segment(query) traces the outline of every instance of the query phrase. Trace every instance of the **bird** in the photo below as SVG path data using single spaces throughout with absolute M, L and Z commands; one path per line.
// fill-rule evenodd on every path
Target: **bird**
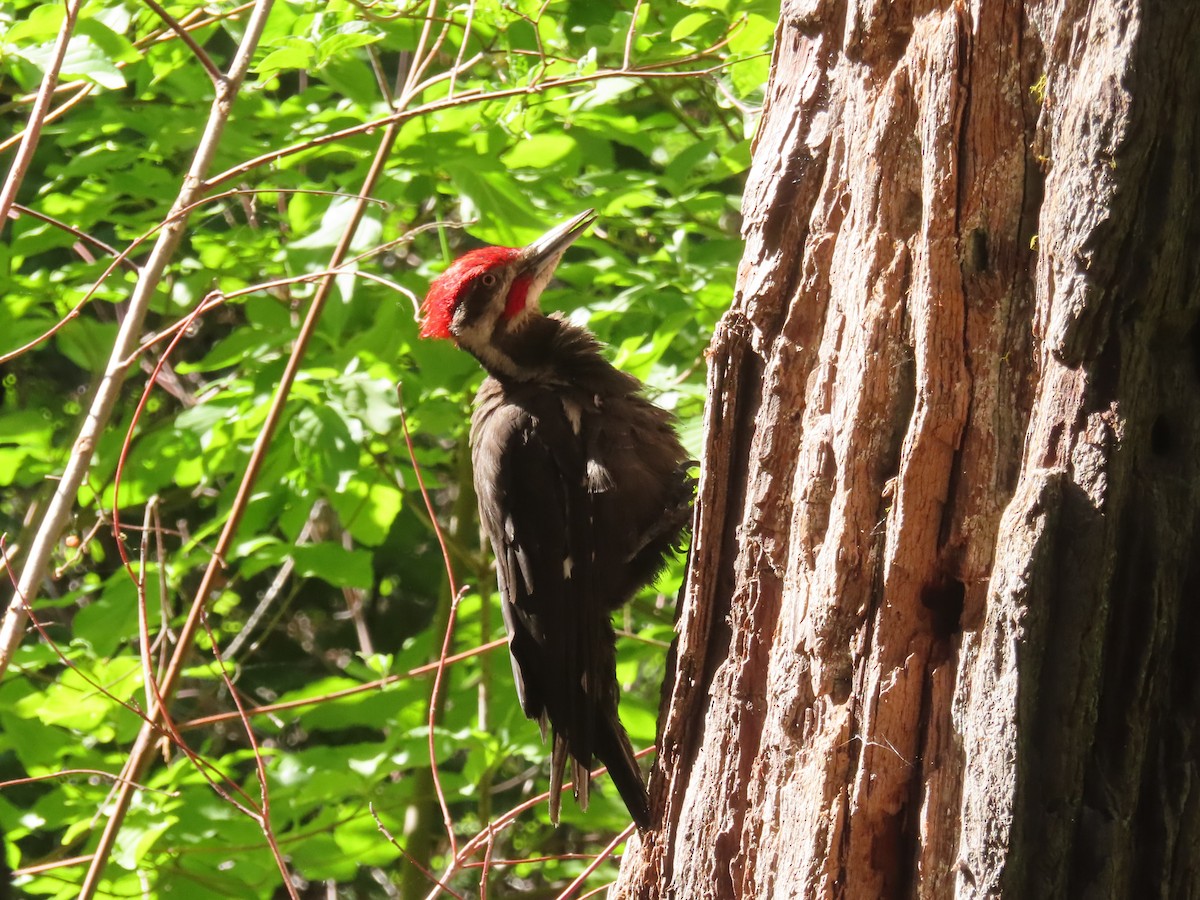
M 672 415 L 649 400 L 639 379 L 612 366 L 595 335 L 557 313 L 543 314 L 539 301 L 565 252 L 597 219 L 591 208 L 558 225 L 524 247 L 484 246 L 461 255 L 432 281 L 420 311 L 422 337 L 448 339 L 475 357 L 486 372 L 474 403 L 469 437 L 481 527 L 492 547 L 517 694 L 525 716 L 551 732 L 549 813 L 558 825 L 564 774 L 569 761 L 577 806 L 587 810 L 592 760 L 602 762 L 637 827 L 647 829 L 651 821 L 649 799 L 629 737 L 619 718 L 615 636 L 611 615 L 657 577 L 670 553 L 678 549 L 690 520 L 695 482 Z

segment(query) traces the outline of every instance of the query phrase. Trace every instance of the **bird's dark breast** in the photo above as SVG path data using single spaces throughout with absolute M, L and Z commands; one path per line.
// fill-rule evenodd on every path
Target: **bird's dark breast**
M 512 502 L 512 497 L 495 497 L 503 457 L 537 440 L 555 449 L 553 454 L 565 478 L 583 488 L 589 503 L 594 538 L 592 570 L 601 603 L 609 609 L 618 607 L 654 576 L 689 518 L 691 484 L 683 467 L 686 455 L 675 434 L 670 415 L 636 394 L 604 396 L 537 384 L 504 385 L 489 377 L 480 389 L 471 428 L 476 487 L 481 510 L 506 506 L 484 502 L 489 498 Z M 482 523 L 494 541 L 504 527 L 502 522 Z M 515 485 L 535 495 L 543 491 L 542 484 Z

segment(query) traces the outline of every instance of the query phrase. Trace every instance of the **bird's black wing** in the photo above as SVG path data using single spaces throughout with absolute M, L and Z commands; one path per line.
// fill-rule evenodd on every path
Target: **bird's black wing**
M 593 496 L 587 484 L 583 437 L 578 433 L 579 420 L 568 415 L 559 397 L 530 388 L 480 403 L 473 426 L 476 484 L 484 526 L 493 545 L 515 679 L 524 713 L 552 729 L 551 815 L 557 822 L 563 769 L 571 758 L 576 799 L 586 808 L 589 785 L 588 769 L 595 755 L 609 766 L 622 797 L 640 825 L 648 819 L 645 791 L 630 745 L 617 717 L 614 635 L 606 602 L 595 593 L 604 580 L 594 569 Z

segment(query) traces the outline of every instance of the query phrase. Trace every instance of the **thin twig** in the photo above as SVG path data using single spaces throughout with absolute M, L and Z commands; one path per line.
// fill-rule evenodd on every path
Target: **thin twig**
M 146 700 L 146 709 L 151 709 L 154 705 L 155 699 L 153 693 L 157 684 L 152 661 L 153 654 L 149 628 L 146 585 L 148 547 L 152 535 L 150 531 L 154 512 L 157 508 L 158 502 L 157 496 L 152 496 L 146 504 L 144 515 L 144 522 L 139 551 L 139 567 L 136 578 L 138 623 L 140 655 L 143 674 L 143 688 Z M 160 570 L 159 575 L 161 580 L 162 574 Z
M 74 90 L 73 94 L 66 100 L 45 115 L 42 120 L 43 126 L 59 119 L 91 94 L 95 86 L 92 82 L 73 82 L 55 89 L 56 94 L 61 90 Z M 6 152 L 9 148 L 23 141 L 29 130 L 28 124 L 25 128 L 0 142 L 0 153 Z
M 549 862 L 573 860 L 585 860 L 590 861 L 595 859 L 596 853 L 573 853 L 565 852 L 548 855 L 527 857 L 522 859 L 514 858 L 492 859 L 485 864 L 489 866 L 513 866 L 532 865 Z M 465 870 L 484 868 L 485 861 L 468 863 L 461 866 Z M 489 841 L 494 837 L 489 834 Z
M 507 638 L 502 638 L 414 668 L 407 671 L 314 697 L 310 697 L 249 708 L 246 714 L 251 716 L 268 715 L 332 701 L 383 688 L 409 678 L 436 673 L 441 665 L 448 666 L 472 657 L 506 646 Z M 238 718 L 237 713 L 228 712 L 211 715 L 179 723 L 180 730 L 191 730 Z
M 411 64 L 408 66 L 403 86 L 399 92 L 397 100 L 401 106 L 406 106 L 411 100 L 414 95 L 413 88 L 417 81 L 419 68 L 423 72 L 423 67 L 428 65 L 429 59 L 425 57 L 425 49 L 436 11 L 437 0 L 431 0 L 423 22 L 421 31 L 416 49 L 412 52 Z
M 494 832 L 491 830 L 489 822 L 487 843 L 481 868 L 480 883 L 480 900 L 487 900 L 487 891 L 489 870 L 492 864 L 492 855 L 494 847 Z
M 0 366 L 33 349 L 54 335 L 69 322 L 78 316 L 82 310 L 118 266 L 125 265 L 135 250 L 156 234 L 162 235 L 172 227 L 182 227 L 191 212 L 200 207 L 220 200 L 248 193 L 301 193 L 334 196 L 354 196 L 344 192 L 274 188 L 253 190 L 238 188 L 201 198 L 175 209 L 165 218 L 137 237 L 115 257 L 79 301 L 50 328 L 20 347 L 0 355 Z M 318 280 L 324 273 L 305 273 L 307 274 L 278 282 L 271 282 L 248 290 L 244 289 L 228 296 L 236 296 L 283 283 Z M 122 361 L 120 368 L 127 368 L 134 356 Z M 383 203 L 377 200 L 370 200 L 375 203 Z
M 457 843 L 450 811 L 442 789 L 436 758 L 435 735 L 435 720 L 439 695 L 454 627 L 457 609 L 462 594 L 457 587 L 450 555 L 439 524 L 418 463 L 408 427 L 400 388 L 397 384 L 397 398 L 404 437 L 420 491 L 433 525 L 434 531 L 440 547 L 451 594 L 451 604 L 429 704 L 428 727 L 428 748 L 431 773 L 451 848 L 451 855 L 457 855 Z
M 628 839 L 636 827 L 631 823 L 607 845 L 589 866 L 559 894 L 556 900 L 568 900 L 573 892 L 584 884 L 586 880 L 615 850 L 621 843 Z
M 119 775 L 102 770 L 86 768 L 74 768 L 20 778 L 0 781 L 0 790 L 20 785 L 83 775 L 102 778 L 117 782 L 126 781 Z M 177 798 L 181 796 L 180 792 L 162 790 L 134 782 L 130 782 L 131 786 L 139 791 L 158 794 L 166 797 Z
M 475 88 L 450 97 L 433 100 L 415 107 L 402 109 L 381 118 L 316 137 L 266 153 L 243 162 L 212 177 L 206 184 L 207 189 L 213 189 L 231 180 L 240 178 L 250 171 L 291 155 L 374 131 L 385 125 L 405 122 L 416 116 L 434 113 L 471 103 L 479 103 L 540 93 L 551 88 L 588 84 L 615 78 L 688 78 L 711 74 L 727 68 L 731 63 L 725 62 L 701 69 L 681 71 L 661 71 L 668 68 L 702 60 L 711 49 L 685 58 L 647 65 L 630 70 L 619 69 L 549 80 L 535 85 L 510 88 L 486 92 Z M 444 74 L 436 77 L 443 78 L 449 77 Z M 713 47 L 723 46 L 723 41 Z
M 15 869 L 12 873 L 14 877 L 24 877 L 39 874 L 56 869 L 83 864 L 89 862 L 94 858 L 94 853 L 86 855 L 51 861 L 31 866 Z
M 183 22 L 199 13 L 209 13 L 208 18 L 198 21 L 188 22 L 186 27 L 189 31 L 202 29 L 226 20 L 238 18 L 241 13 L 256 6 L 255 0 L 249 1 L 230 9 L 212 13 L 209 9 L 202 9 L 194 11 L 184 18 Z M 174 32 L 163 32 L 158 38 L 156 42 L 161 43 L 175 38 Z
M 300 900 L 290 871 L 281 851 L 271 823 L 269 781 L 267 777 L 265 759 L 241 700 L 240 694 L 229 675 L 226 665 L 219 654 L 219 643 L 209 624 L 206 607 L 201 603 L 201 621 L 213 651 L 217 667 L 235 705 L 254 757 L 256 774 L 260 784 L 260 798 L 258 807 L 251 815 L 263 833 L 283 880 L 284 886 L 292 900 Z
M 205 570 L 179 637 L 179 641 L 162 680 L 162 694 L 168 699 L 173 695 L 184 667 L 193 638 L 201 622 L 210 593 L 215 587 L 218 573 L 232 546 L 237 527 L 248 505 L 272 439 L 281 419 L 287 399 L 334 283 L 333 276 L 319 282 L 252 450 L 246 468 L 210 561 Z M 400 126 L 390 126 L 383 135 L 352 212 L 331 258 L 330 269 L 337 269 L 344 259 L 370 200 L 369 194 L 380 177 Z M 129 805 L 130 794 L 123 790 L 118 796 L 85 883 L 93 891 Z M 137 778 L 149 761 L 152 730 L 144 726 L 139 733 L 125 766 L 126 777 Z M 260 0 L 247 27 L 247 39 L 252 45 L 261 31 L 271 0 Z M 163 703 L 151 711 L 151 721 L 166 715 Z M 232 78 L 224 84 L 235 87 L 241 80 Z M 248 45 L 244 42 L 239 51 L 239 61 Z
M 609 890 L 615 882 L 610 882 L 608 883 L 597 887 L 580 896 L 578 900 L 586 900 L 591 897 L 597 896 Z
M 109 365 L 61 480 L 22 572 L 22 586 L 27 594 L 39 584 L 54 542 L 67 518 L 75 496 L 90 463 L 95 446 L 112 413 L 126 370 L 120 365 L 136 346 L 144 315 L 182 235 L 187 218 L 176 216 L 161 234 L 137 284 L 110 357 Z M 176 210 L 191 206 L 200 195 L 204 177 L 215 156 L 220 139 L 270 11 L 273 0 L 257 0 L 227 77 L 219 81 L 207 124 L 175 205 Z M 81 900 L 93 897 L 132 798 L 132 791 L 124 787 L 119 791 L 80 890 Z M 141 728 L 122 775 L 135 782 L 154 748 L 155 722 L 162 709 L 161 705 L 150 711 L 151 721 Z M 6 617 L 0 636 L 0 666 L 11 656 L 11 649 L 17 645 L 29 607 L 14 600 L 9 612 L 16 608 L 18 613 Z M 190 633 L 182 636 L 161 683 L 162 693 L 169 698 L 173 693 L 190 641 Z M 206 599 L 209 585 L 205 585 L 201 600 Z
M 165 652 L 167 642 L 174 642 L 174 636 L 170 627 L 171 615 L 167 582 L 167 570 L 164 543 L 164 530 L 161 522 L 159 505 L 155 504 L 153 515 L 153 525 L 156 542 L 156 554 L 158 565 L 159 604 L 160 608 L 160 631 L 156 644 Z M 159 662 L 160 671 L 165 665 L 166 660 L 164 656 Z
M 442 874 L 442 880 L 448 880 L 465 865 L 467 859 L 478 850 L 480 846 L 493 839 L 493 832 L 511 824 L 524 812 L 541 804 L 547 800 L 549 792 L 542 792 L 510 809 L 465 843 L 457 855 L 453 857 Z M 634 754 L 635 758 L 639 759 L 655 751 L 652 746 Z M 594 779 L 607 772 L 607 767 L 600 767 L 590 773 L 590 777 Z M 573 789 L 573 783 L 569 782 L 562 785 L 563 792 Z M 426 900 L 437 900 L 437 895 L 435 891 L 426 896 Z
M 622 67 L 624 69 L 630 68 L 633 45 L 635 40 L 638 17 L 644 0 L 636 0 L 633 11 L 628 32 L 625 39 Z
M 18 149 L 0 192 L 0 233 L 8 220 L 8 213 L 31 162 L 50 105 L 57 81 L 82 4 L 82 0 L 69 0 L 65 6 L 64 17 L 57 36 L 52 57 L 44 71 L 43 78 Z
M 214 85 L 218 84 L 224 77 L 211 58 L 195 40 L 184 26 L 154 0 L 142 0 L 188 48 L 206 71 Z
M 467 45 L 471 34 L 476 6 L 476 0 L 469 0 L 464 27 L 464 31 L 454 65 L 450 69 L 450 74 L 448 90 L 448 96 L 453 97 L 455 92 L 456 83 L 458 75 L 465 70 L 463 61 Z
M 462 895 L 456 892 L 418 861 L 414 859 L 384 824 L 378 814 L 373 803 L 367 805 L 374 820 L 379 830 L 384 836 L 404 857 L 408 862 L 414 866 L 431 882 L 436 886 L 435 890 L 440 889 L 445 891 L 460 900 L 466 900 Z
M 15 219 L 21 216 L 27 216 L 39 220 L 75 237 L 81 242 L 89 244 L 114 257 L 119 256 L 120 252 L 115 248 L 99 239 L 67 223 L 41 212 L 14 202 L 9 212 L 9 217 Z M 136 275 L 139 271 L 138 265 L 124 258 L 123 263 L 127 269 Z M 0 153 L 4 148 L 0 147 Z

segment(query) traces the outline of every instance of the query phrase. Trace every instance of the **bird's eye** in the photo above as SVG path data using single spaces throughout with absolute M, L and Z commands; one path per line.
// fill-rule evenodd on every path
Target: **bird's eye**
M 486 272 L 481 277 L 482 284 L 488 287 L 494 286 L 497 282 L 497 276 L 490 272 Z

